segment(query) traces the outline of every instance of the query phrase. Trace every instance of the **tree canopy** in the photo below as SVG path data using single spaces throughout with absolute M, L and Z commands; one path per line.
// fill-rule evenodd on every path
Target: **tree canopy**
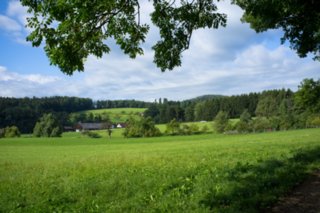
M 28 19 L 28 26 L 33 30 L 27 38 L 37 48 L 43 41 L 45 51 L 52 65 L 58 66 L 62 72 L 71 75 L 76 71 L 83 71 L 86 58 L 90 55 L 100 57 L 111 51 L 110 47 L 105 41 L 111 38 L 115 40 L 124 53 L 133 58 L 144 53 L 141 46 L 144 42 L 150 26 L 140 22 L 140 0 L 74 0 L 70 1 L 32 0 L 20 0 L 24 6 L 28 6 L 28 12 L 34 15 Z M 188 49 L 193 31 L 202 28 L 217 28 L 221 26 L 226 26 L 227 15 L 217 12 L 218 8 L 212 0 L 154 0 L 148 2 L 153 4 L 154 10 L 150 15 L 152 23 L 159 28 L 160 38 L 152 48 L 154 52 L 154 62 L 162 71 L 169 70 L 181 65 L 182 52 Z M 241 20 L 249 23 L 258 33 L 270 29 L 282 29 L 284 34 L 281 40 L 283 44 L 287 39 L 300 57 L 305 57 L 309 53 L 313 53 L 316 59 L 320 60 L 320 2 L 315 0 L 276 0 L 272 1 L 264 0 L 259 1 L 243 0 L 232 0 L 232 4 L 238 4 L 245 12 Z
M 314 113 L 320 113 L 320 79 L 316 80 L 310 79 L 304 79 L 299 86 L 299 88 L 295 95 L 295 102 L 298 108 L 304 111 L 308 111 Z
M 316 56 L 313 58 L 320 61 L 320 1 L 314 0 L 261 0 L 257 1 L 247 0 L 233 0 L 233 2 L 241 7 L 245 12 L 242 18 L 243 21 L 250 23 L 251 28 L 252 28 L 258 32 L 262 32 L 271 29 L 282 29 L 284 33 L 281 42 L 289 41 L 292 49 L 294 49 L 300 57 L 306 57 L 308 53 L 312 53 Z
M 33 135 L 36 137 L 60 137 L 62 133 L 62 129 L 57 118 L 54 114 L 50 113 L 43 115 L 36 124 L 33 131 Z
M 21 0 L 22 4 L 28 7 L 28 12 L 33 14 L 33 17 L 28 18 L 28 26 L 33 30 L 27 38 L 27 40 L 32 42 L 33 46 L 39 46 L 43 41 L 45 51 L 52 65 L 58 66 L 62 72 L 71 75 L 75 71 L 84 71 L 84 60 L 91 54 L 101 58 L 104 53 L 110 53 L 110 47 L 106 44 L 105 40 L 113 38 L 125 54 L 129 55 L 131 58 L 135 58 L 138 54 L 143 54 L 143 50 L 140 45 L 145 41 L 149 26 L 140 22 L 140 0 L 76 0 L 69 1 L 33 0 Z M 151 15 L 151 20 L 154 25 L 159 28 L 161 39 L 152 47 L 155 52 L 154 57 L 155 64 L 163 71 L 172 69 L 181 64 L 181 53 L 189 47 L 190 39 L 194 30 L 201 28 L 216 28 L 226 25 L 226 15 L 218 12 L 213 0 L 195 0 L 191 1 L 185 0 L 176 1 L 158 0 L 152 1 L 154 9 Z

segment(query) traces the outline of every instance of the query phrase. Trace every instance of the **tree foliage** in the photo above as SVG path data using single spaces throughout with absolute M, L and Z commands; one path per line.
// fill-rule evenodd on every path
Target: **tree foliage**
M 277 104 L 275 99 L 271 96 L 266 96 L 262 98 L 261 98 L 258 103 L 255 113 L 256 115 L 260 116 L 264 116 L 269 117 L 275 114 L 276 114 L 278 107 L 277 109 Z
M 140 16 L 140 6 L 141 0 L 98 0 L 94 1 L 90 0 L 57 1 L 45 0 L 20 0 L 33 16 L 28 19 L 28 26 L 33 30 L 27 38 L 36 47 L 44 43 L 44 48 L 51 64 L 58 66 L 62 72 L 70 75 L 77 71 L 83 71 L 86 58 L 90 55 L 101 57 L 104 53 L 108 53 L 112 50 L 105 40 L 113 39 L 123 52 L 133 58 L 144 53 L 141 46 L 144 42 L 149 29 L 149 25 L 141 23 Z M 181 53 L 188 49 L 193 32 L 200 28 L 217 28 L 221 26 L 226 26 L 226 15 L 218 12 L 218 8 L 213 0 L 181 0 L 177 1 L 161 0 L 148 1 L 153 4 L 154 11 L 150 14 L 153 25 L 159 28 L 160 40 L 151 48 L 155 51 L 154 62 L 162 71 L 169 70 L 181 65 Z M 258 33 L 270 29 L 282 29 L 284 33 L 281 42 L 289 41 L 293 49 L 297 51 L 299 57 L 305 57 L 309 53 L 313 53 L 316 59 L 320 60 L 320 49 L 319 45 L 320 37 L 319 31 L 320 27 L 320 2 L 315 0 L 276 0 L 272 1 L 264 0 L 259 1 L 245 0 L 233 0 L 232 3 L 239 5 L 245 12 L 241 20 L 249 23 Z
M 249 114 L 248 110 L 244 110 L 242 114 L 240 115 L 240 119 L 238 123 L 237 121 L 236 127 L 237 131 L 241 133 L 242 132 L 247 133 L 245 132 L 250 132 L 251 130 L 251 125 L 252 119 L 250 113 Z
M 19 127 L 13 126 L 8 127 L 10 126 L 7 127 L 2 129 L 0 129 L 0 138 L 4 137 L 7 138 L 20 137 L 21 134 L 18 128 Z
M 69 97 L 53 96 L 55 97 L 31 98 L 14 98 L 0 97 L 0 128 L 4 128 L 8 126 L 16 125 L 22 133 L 32 133 L 34 126 L 37 121 L 43 114 L 53 112 L 59 117 L 59 120 L 66 122 L 65 116 L 66 117 L 68 113 L 77 111 L 88 110 L 93 108 L 93 101 L 88 98 Z
M 44 114 L 36 124 L 33 131 L 33 135 L 36 137 L 60 137 L 62 133 L 62 129 L 60 124 L 57 118 L 54 114 L 50 113 L 46 114 Z
M 173 119 L 168 123 L 166 125 L 166 132 L 172 135 L 179 134 L 180 128 L 180 124 L 175 118 Z
M 262 32 L 271 29 L 281 29 L 284 33 L 281 42 L 289 41 L 292 49 L 296 50 L 297 54 L 301 57 L 306 57 L 308 53 L 312 53 L 315 55 L 314 59 L 320 60 L 320 32 L 319 34 L 320 26 L 320 1 L 314 0 L 261 0 L 257 1 L 247 0 L 233 0 L 233 2 L 240 6 L 245 12 L 242 18 L 243 21 L 250 23 L 251 27 L 258 32 Z
M 320 78 L 316 81 L 312 79 L 304 79 L 299 86 L 299 88 L 295 95 L 295 100 L 296 106 L 300 109 L 304 111 L 308 111 L 312 113 L 320 113 Z
M 33 14 L 33 17 L 28 18 L 28 26 L 33 30 L 27 38 L 27 40 L 32 42 L 33 46 L 40 46 L 43 41 L 45 43 L 44 48 L 47 55 L 50 60 L 51 64 L 56 65 L 65 73 L 71 75 L 75 70 L 84 71 L 84 61 L 90 55 L 94 55 L 101 58 L 104 53 L 110 53 L 110 46 L 104 41 L 113 38 L 124 53 L 133 58 L 144 53 L 141 45 L 145 40 L 149 26 L 140 22 L 140 0 L 112 0 L 108 1 L 100 0 L 93 1 L 89 0 L 59 1 L 43 0 L 44 1 L 28 0 L 21 0 L 22 4 L 28 7 L 28 12 Z M 151 15 L 151 22 L 160 29 L 160 40 L 152 47 L 155 52 L 154 61 L 159 68 L 163 71 L 172 69 L 181 64 L 181 53 L 188 48 L 193 31 L 200 28 L 217 28 L 226 24 L 226 15 L 218 12 L 213 0 L 197 0 L 193 1 L 181 0 L 179 2 L 162 0 L 153 0 L 154 11 Z
M 223 111 L 219 111 L 219 112 L 214 119 L 214 129 L 219 133 L 223 133 L 228 125 L 229 123 L 228 115 L 227 113 Z
M 160 136 L 161 134 L 160 130 L 156 127 L 154 122 L 150 117 L 146 118 L 143 118 L 143 116 L 140 120 L 136 120 L 132 118 L 131 118 L 127 121 L 127 125 L 123 133 L 124 136 L 127 137 L 149 137 Z

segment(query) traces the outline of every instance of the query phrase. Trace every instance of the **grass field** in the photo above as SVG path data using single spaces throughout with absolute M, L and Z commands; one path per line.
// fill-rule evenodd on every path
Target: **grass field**
M 131 116 L 134 118 L 138 118 L 140 114 L 144 112 L 147 109 L 143 108 L 113 108 L 109 109 L 99 109 L 93 110 L 81 111 L 81 113 L 85 113 L 87 114 L 91 113 L 94 115 L 102 114 L 105 113 L 109 115 L 111 121 L 115 123 L 124 122 Z
M 213 132 L 213 122 L 191 122 L 187 123 L 182 123 L 184 124 L 188 124 L 188 125 L 192 124 L 196 124 L 200 129 L 204 126 L 207 126 L 208 128 L 208 132 Z M 63 137 L 68 138 L 79 138 L 88 137 L 86 136 L 81 135 L 81 133 L 77 132 L 65 132 L 64 134 L 63 132 Z M 122 135 L 122 133 L 124 129 L 122 128 L 114 128 L 116 129 L 112 129 L 112 138 L 121 138 L 125 137 Z M 107 130 L 99 130 L 97 131 L 93 131 L 97 133 L 102 137 L 107 137 Z M 159 128 L 162 133 L 165 133 L 166 128 L 166 124 L 157 124 L 156 127 Z
M 28 138 L 0 139 L 0 212 L 258 212 L 277 200 L 277 198 L 304 178 L 308 172 L 320 167 L 320 129 L 307 129 L 294 131 L 241 135 L 227 135 L 209 134 L 190 136 L 178 136 L 150 138 L 128 139 L 120 137 L 92 139 L 67 135 L 61 138 Z

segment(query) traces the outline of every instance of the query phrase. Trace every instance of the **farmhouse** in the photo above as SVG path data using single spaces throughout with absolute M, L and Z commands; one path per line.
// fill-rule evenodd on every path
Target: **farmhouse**
M 105 129 L 103 123 L 79 123 L 75 125 L 75 127 L 76 131 L 87 130 L 98 130 Z
M 108 128 L 108 124 L 107 126 L 106 123 L 85 123 L 79 122 L 74 126 L 74 130 L 78 132 L 86 130 L 99 130 L 106 129 Z M 112 129 L 115 128 L 124 128 L 126 127 L 126 123 L 118 123 L 116 124 L 111 124 L 111 126 L 110 126 Z
M 63 129 L 64 132 L 70 132 L 75 131 L 75 128 L 71 126 L 64 126 Z
M 126 127 L 126 123 L 118 123 L 116 126 L 116 128 L 125 128 Z

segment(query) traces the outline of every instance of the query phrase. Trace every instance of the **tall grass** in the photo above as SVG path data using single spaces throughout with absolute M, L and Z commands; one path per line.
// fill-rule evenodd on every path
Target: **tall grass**
M 307 173 L 320 166 L 320 131 L 316 129 L 244 135 L 224 135 L 208 134 L 192 136 L 182 136 L 134 139 L 125 139 L 120 137 L 92 139 L 81 137 L 0 139 L 0 212 L 162 212 L 258 212 L 276 201 L 277 197 L 283 194 L 298 182 L 304 178 Z

